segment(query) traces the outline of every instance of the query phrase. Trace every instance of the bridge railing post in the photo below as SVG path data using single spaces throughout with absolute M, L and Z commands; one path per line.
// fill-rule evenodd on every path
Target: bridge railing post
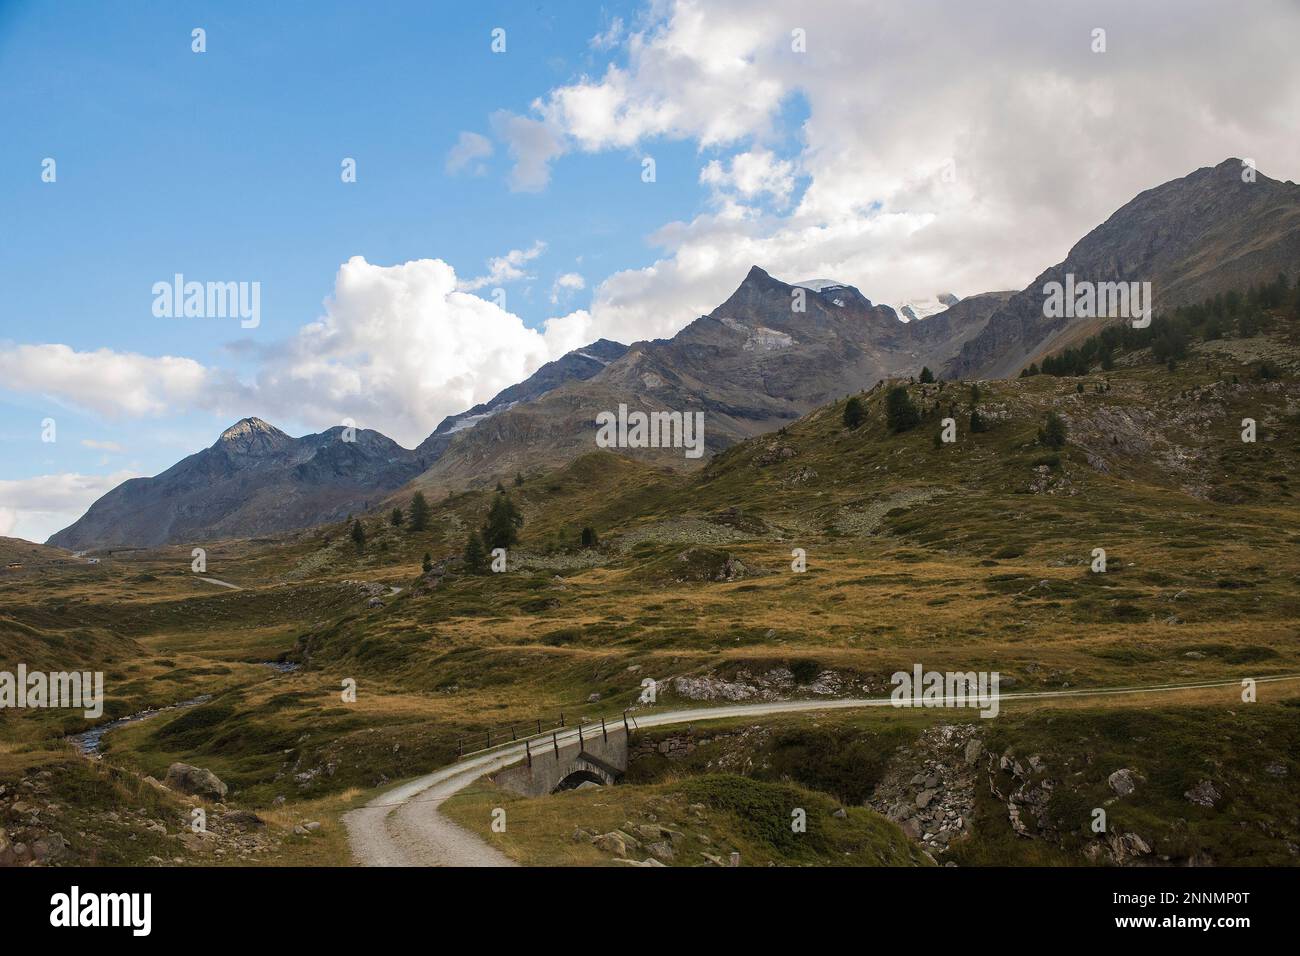
M 585 742 L 583 737 L 583 733 L 581 723 L 578 727 L 578 731 L 580 746 L 580 753 L 585 749 Z
M 608 743 L 608 738 L 605 719 L 602 715 L 601 720 L 601 724 L 602 736 L 605 743 Z
M 525 740 L 526 750 L 527 765 L 530 769 L 532 766 L 532 762 L 531 751 L 529 743 L 527 739 Z
M 557 733 L 553 730 L 553 744 L 555 757 L 558 763 L 559 757 L 559 750 L 558 746 Z

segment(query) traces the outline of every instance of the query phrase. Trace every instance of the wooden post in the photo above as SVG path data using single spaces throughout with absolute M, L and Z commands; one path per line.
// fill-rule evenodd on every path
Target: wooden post
M 525 742 L 526 748 L 527 766 L 531 768 L 532 764 L 531 751 L 529 744 L 526 738 Z
M 487 749 L 491 747 L 491 734 L 490 730 L 486 732 Z
M 462 745 L 463 739 L 462 737 L 458 736 L 457 741 L 457 757 L 460 758 L 463 754 L 463 749 Z
M 542 731 L 542 727 L 540 718 L 537 718 L 537 732 L 539 735 Z
M 585 742 L 583 736 L 582 727 L 579 723 L 578 727 L 580 746 L 580 752 L 585 749 Z
M 560 717 L 559 722 L 561 727 L 565 726 L 564 712 L 560 712 Z
M 628 725 L 627 714 L 626 709 L 623 713 L 623 721 L 625 733 L 626 737 L 630 738 L 630 731 Z
M 555 757 L 558 763 L 559 753 L 557 737 L 555 731 L 553 731 L 553 744 Z
M 601 720 L 601 726 L 603 739 L 606 744 L 608 742 L 608 738 L 606 726 L 604 717 L 602 715 Z
M 513 725 L 511 725 L 510 729 L 512 742 L 513 741 L 517 740 L 515 729 Z

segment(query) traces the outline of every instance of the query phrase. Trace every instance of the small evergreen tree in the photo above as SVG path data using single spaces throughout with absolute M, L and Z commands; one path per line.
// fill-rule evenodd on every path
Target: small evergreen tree
M 433 570 L 433 564 L 430 553 L 426 552 L 423 557 L 422 564 L 422 572 L 427 575 Z
M 915 406 L 912 402 L 905 387 L 901 386 L 893 386 L 887 395 L 886 404 L 886 414 L 887 424 L 890 431 L 897 434 L 912 429 L 920 423 L 920 416 Z
M 1041 444 L 1054 449 L 1060 449 L 1066 444 L 1067 432 L 1065 423 L 1056 412 L 1048 412 L 1044 424 L 1039 430 L 1038 439 Z
M 984 432 L 987 427 L 984 421 L 980 415 L 977 408 L 972 408 L 970 414 L 969 432 L 976 433 Z
M 364 529 L 359 519 L 355 519 L 353 523 L 350 534 L 358 552 L 364 551 L 366 536 Z
M 919 378 L 920 383 L 925 384 L 933 383 L 935 380 L 934 376 L 930 369 L 926 366 L 921 370 Z
M 403 513 L 400 508 L 395 507 L 392 510 L 390 517 L 390 522 L 394 528 L 400 528 L 404 519 Z
M 486 572 L 487 564 L 485 552 L 482 540 L 478 533 L 471 531 L 467 539 L 463 556 L 466 572 L 474 574 L 482 574 Z
M 845 406 L 843 414 L 843 422 L 846 427 L 852 430 L 858 428 L 865 420 L 865 411 L 862 401 L 856 396 L 849 398 Z
M 524 482 L 524 478 L 521 472 L 517 472 L 514 481 L 515 486 L 517 487 L 521 486 Z
M 524 525 L 523 515 L 507 494 L 503 492 L 494 498 L 482 534 L 483 542 L 489 550 L 500 548 L 509 548 L 519 540 L 518 529 Z
M 413 497 L 410 506 L 410 530 L 417 532 L 423 531 L 427 529 L 430 512 L 430 507 L 422 492 L 417 491 Z
M 581 544 L 583 548 L 595 548 L 598 542 L 595 530 L 589 526 L 585 526 L 581 532 Z

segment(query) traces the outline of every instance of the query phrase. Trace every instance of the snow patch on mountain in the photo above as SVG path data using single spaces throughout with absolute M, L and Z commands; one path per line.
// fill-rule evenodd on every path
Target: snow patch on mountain
M 913 299 L 898 303 L 891 306 L 899 317 L 900 321 L 907 322 L 924 319 L 943 311 L 960 301 L 958 297 L 951 293 L 937 293 L 933 297 Z

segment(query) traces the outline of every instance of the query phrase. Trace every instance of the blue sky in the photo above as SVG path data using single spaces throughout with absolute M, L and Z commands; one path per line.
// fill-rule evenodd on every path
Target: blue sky
M 654 193 L 640 189 L 638 156 L 579 156 L 556 171 L 545 195 L 513 192 L 502 183 L 510 158 L 499 148 L 480 174 L 448 175 L 445 161 L 461 130 L 486 131 L 493 110 L 526 108 L 532 96 L 594 65 L 589 40 L 629 5 L 476 3 L 459 10 L 431 3 L 353 4 L 24 3 L 8 1 L 0 18 L 0 108 L 6 140 L 0 156 L 0 282 L 7 291 L 0 338 L 16 342 L 60 342 L 80 351 L 105 347 L 151 355 L 182 355 L 247 372 L 247 362 L 227 346 L 246 335 L 231 320 L 158 320 L 151 313 L 153 283 L 181 272 L 194 279 L 257 279 L 262 285 L 262 324 L 250 337 L 270 345 L 319 315 L 339 265 L 355 254 L 384 265 L 437 256 L 468 277 L 485 272 L 487 259 L 543 240 L 547 250 L 528 266 L 538 279 L 511 289 L 511 309 L 532 327 L 555 311 L 548 297 L 554 274 L 609 273 L 647 259 L 646 236 L 667 218 L 688 216 L 699 200 L 694 146 L 676 142 L 655 151 L 659 169 L 681 160 L 690 176 L 662 176 Z M 137 421 L 105 416 L 43 395 L 0 393 L 0 478 L 17 479 L 50 472 L 157 471 L 214 440 L 226 421 L 217 413 L 198 411 Z M 490 52 L 491 29 L 507 26 L 506 54 Z M 357 160 L 357 183 L 339 181 L 343 157 Z M 191 52 L 191 29 L 207 29 L 207 52 Z M 43 158 L 56 159 L 57 182 L 40 181 Z M 56 442 L 40 441 L 45 417 L 57 420 Z M 84 446 L 83 439 L 122 446 L 120 456 Z M 275 421 L 294 434 L 309 429 L 303 419 Z M 565 304 L 583 306 L 590 288 L 574 292 Z
M 413 447 L 441 418 L 492 396 L 546 361 L 602 335 L 624 341 L 670 335 L 723 300 L 755 262 L 787 281 L 828 276 L 857 285 L 873 301 L 897 304 L 1022 286 L 1138 191 L 1230 156 L 1250 156 L 1272 177 L 1297 178 L 1295 5 L 1265 0 L 1254 18 L 1233 17 L 1219 3 L 1159 0 L 1136 11 L 1118 0 L 1062 10 L 995 0 L 977 12 L 964 3 L 812 0 L 796 9 L 778 0 L 664 0 L 601 4 L 0 1 L 0 533 L 43 540 L 125 476 L 154 474 L 209 443 L 239 416 L 258 415 L 296 435 L 351 418 Z M 260 283 L 261 325 L 245 331 L 234 318 L 156 318 L 151 286 L 178 273 L 191 280 Z M 1089 48 L 1097 23 L 1107 26 L 1110 48 L 1100 55 Z M 470 141 L 483 154 L 455 168 L 456 144 Z M 357 182 L 340 181 L 343 158 L 356 160 Z M 206 52 L 191 51 L 194 28 L 206 30 Z M 57 181 L 42 182 L 44 159 L 56 160 Z M 490 48 L 496 27 L 506 29 L 505 53 Z M 56 420 L 56 441 L 41 441 L 44 419 Z

